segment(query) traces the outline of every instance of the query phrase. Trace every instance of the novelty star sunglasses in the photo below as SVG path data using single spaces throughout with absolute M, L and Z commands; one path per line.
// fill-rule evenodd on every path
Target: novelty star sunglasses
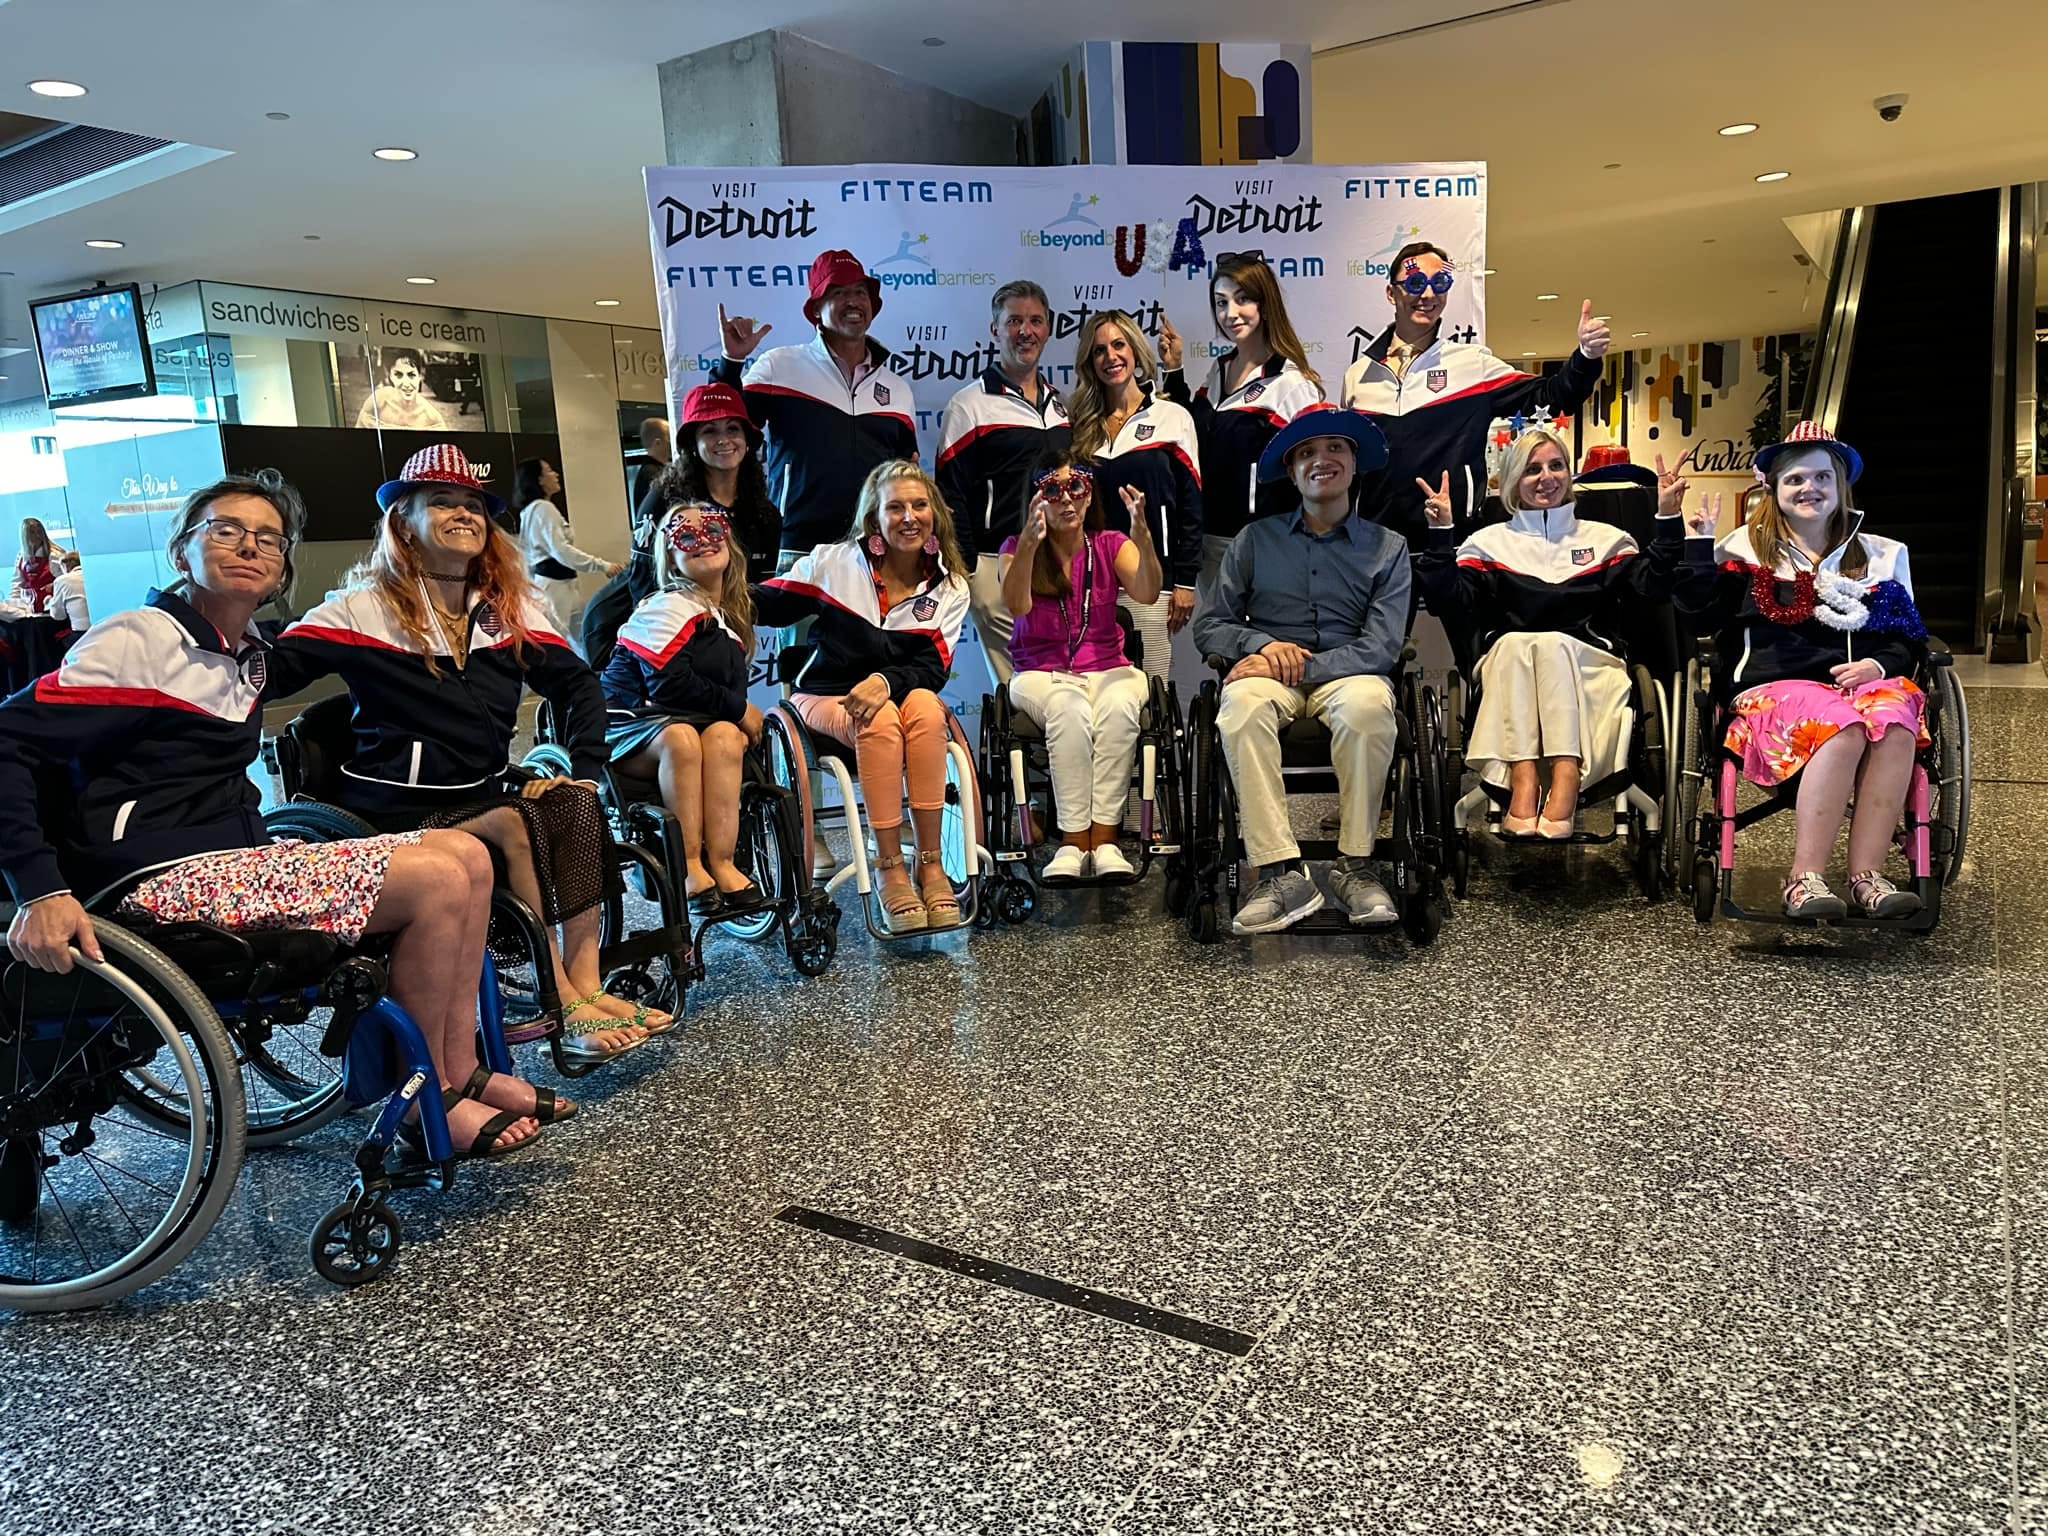
M 679 517 L 672 519 L 668 527 L 667 536 L 672 548 L 682 557 L 689 558 L 712 553 L 725 546 L 730 536 L 730 519 L 720 513 L 707 511 L 700 514 L 700 519 L 693 523 Z
M 1419 297 L 1428 291 L 1440 296 L 1447 295 L 1454 285 L 1455 277 L 1449 270 L 1441 270 L 1433 274 L 1426 274 L 1417 269 L 1408 271 L 1396 284 L 1411 296 Z

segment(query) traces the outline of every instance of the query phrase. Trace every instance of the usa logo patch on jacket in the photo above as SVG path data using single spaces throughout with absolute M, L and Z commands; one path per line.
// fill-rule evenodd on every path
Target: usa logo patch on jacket
M 1135 428 L 1134 436 L 1137 441 L 1142 442 L 1147 441 L 1154 435 L 1155 427 L 1150 424 L 1142 424 Z
M 878 405 L 887 406 L 890 402 L 890 391 L 886 385 L 876 384 L 873 388 L 872 394 L 875 401 Z
M 1442 393 L 1447 386 L 1448 374 L 1447 369 L 1430 369 L 1426 375 L 1426 389 L 1432 393 Z
M 1596 551 L 1590 547 L 1571 549 L 1571 563 L 1575 566 L 1587 566 L 1593 563 Z
M 927 592 L 913 599 L 911 609 L 913 616 L 921 622 L 929 622 L 938 612 L 938 599 Z

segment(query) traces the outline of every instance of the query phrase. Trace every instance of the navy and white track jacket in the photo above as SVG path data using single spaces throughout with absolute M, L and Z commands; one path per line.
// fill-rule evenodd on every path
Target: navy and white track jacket
M 16 901 L 25 902 L 71 889 L 86 900 L 143 875 L 201 855 L 267 845 L 257 788 L 246 775 L 260 748 L 263 700 L 276 691 L 268 646 L 253 626 L 234 647 L 181 596 L 152 590 L 143 607 L 117 613 L 92 626 L 71 648 L 58 668 L 0 704 L 0 864 Z M 38 781 L 61 774 L 74 804 L 59 818 L 64 830 L 39 824 Z
M 726 357 L 712 368 L 710 378 L 742 388 L 751 418 L 764 434 L 763 463 L 771 494 L 781 512 L 781 548 L 799 550 L 845 536 L 853 519 L 861 486 L 871 469 L 891 459 L 917 460 L 916 407 L 910 381 L 888 368 L 889 351 L 871 338 L 868 343 L 870 367 L 850 389 L 820 334 L 805 344 L 774 348 L 745 363 Z
M 606 759 L 604 697 L 595 675 L 556 632 L 538 601 L 530 602 L 525 617 L 530 636 L 523 659 L 515 655 L 512 634 L 489 605 L 472 593 L 468 617 L 468 656 L 459 669 L 438 632 L 432 634 L 438 677 L 428 672 L 423 651 L 402 629 L 390 607 L 373 590 L 357 589 L 334 594 L 283 631 L 277 647 L 286 664 L 313 674 L 336 673 L 346 681 L 353 703 L 354 755 L 341 771 L 346 805 L 375 814 L 447 806 L 497 793 L 509 763 L 519 704 L 528 684 L 555 706 L 577 779 L 595 779 Z
M 753 589 L 757 613 L 767 624 L 788 626 L 813 615 L 817 619 L 809 635 L 816 653 L 793 685 L 796 692 L 839 698 L 871 674 L 880 674 L 889 684 L 891 701 L 899 703 L 914 689 L 942 690 L 970 603 L 966 579 L 941 569 L 921 591 L 894 604 L 884 616 L 873 568 L 860 547 L 844 540 L 817 546 L 785 573 Z
M 1747 524 L 1733 530 L 1717 544 L 1706 536 L 1688 537 L 1674 596 L 1680 612 L 1715 626 L 1717 658 L 1730 696 L 1760 685 L 1793 678 L 1832 683 L 1831 668 L 1854 659 L 1875 659 L 1888 677 L 1910 674 L 1926 651 L 1925 632 L 1914 604 L 1907 548 L 1898 541 L 1859 531 L 1863 514 L 1855 512 L 1851 532 L 1861 539 L 1868 561 L 1864 576 L 1852 579 L 1868 604 L 1871 620 L 1862 630 L 1839 630 L 1814 617 L 1793 626 L 1767 618 L 1756 604 L 1755 585 L 1760 568 Z M 1795 601 L 1797 572 L 1810 566 L 1801 553 L 1791 549 L 1775 569 L 1774 603 L 1788 607 Z M 1838 576 L 1847 541 L 1819 563 L 1818 572 Z
M 1427 549 L 1415 559 L 1418 579 L 1433 611 L 1448 621 L 1461 616 L 1471 627 L 1482 657 L 1503 634 L 1554 631 L 1619 656 L 1629 604 L 1668 597 L 1681 551 L 1683 520 L 1676 516 L 1659 518 L 1655 542 L 1645 554 L 1628 534 L 1609 524 L 1579 519 L 1571 502 L 1555 509 L 1524 509 L 1505 523 L 1490 524 L 1472 533 L 1453 553 L 1454 528 L 1431 528 Z
M 1481 509 L 1487 496 L 1486 441 L 1488 426 L 1496 418 L 1543 411 L 1569 414 L 1588 398 L 1601 377 L 1602 364 L 1575 350 L 1558 373 L 1543 378 L 1525 373 L 1478 345 L 1443 341 L 1440 332 L 1398 378 L 1384 360 L 1394 332 L 1390 325 L 1345 374 L 1341 405 L 1372 415 L 1388 441 L 1390 457 L 1384 471 L 1364 483 L 1361 512 L 1403 534 L 1417 552 L 1426 545 L 1428 524 L 1418 477 L 1434 487 L 1448 471 L 1455 524 L 1467 526 Z
M 1031 498 L 1030 473 L 1046 452 L 1069 445 L 1072 433 L 1064 403 L 1043 373 L 1038 378 L 1039 402 L 1034 406 L 996 365 L 991 365 L 976 381 L 954 394 L 943 415 L 934 476 L 952 517 L 965 556 L 996 555 L 1005 540 L 1019 535 Z
M 660 590 L 639 605 L 622 628 L 601 682 L 614 716 L 689 715 L 736 723 L 745 716 L 751 658 L 715 608 L 694 590 Z
M 1128 419 L 1107 451 L 1094 459 L 1095 493 L 1106 527 L 1129 533 L 1130 522 L 1119 491 L 1122 486 L 1133 485 L 1145 493 L 1145 514 L 1169 587 L 1195 588 L 1200 570 L 1204 513 L 1200 453 L 1194 419 L 1188 410 L 1171 400 L 1148 392 L 1142 406 Z
M 1167 371 L 1163 388 L 1171 399 L 1190 408 L 1196 426 L 1203 483 L 1203 524 L 1206 535 L 1230 539 L 1253 517 L 1288 510 L 1298 503 L 1298 494 L 1288 480 L 1258 483 L 1258 459 L 1275 434 L 1305 406 L 1323 401 L 1323 391 L 1290 360 L 1274 354 L 1257 374 L 1235 391 L 1226 392 L 1227 374 L 1235 352 L 1215 359 L 1201 388 L 1190 399 L 1182 370 Z

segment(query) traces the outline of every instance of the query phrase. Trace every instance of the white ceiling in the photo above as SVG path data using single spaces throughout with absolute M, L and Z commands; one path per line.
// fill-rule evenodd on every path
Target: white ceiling
M 2036 83 L 2048 58 L 2048 8 L 2034 0 L 1719 0 L 1711 7 L 1626 0 L 1263 0 L 1125 0 L 1108 26 L 1099 0 L 756 0 L 743 12 L 749 29 L 780 25 L 1012 112 L 1028 108 L 1072 40 L 1109 31 L 1124 37 L 1305 37 L 1321 51 L 1314 80 L 1316 157 L 1327 162 L 1475 158 L 1491 161 L 1492 342 L 1502 353 L 1563 351 L 1582 295 L 1628 331 L 1674 340 L 1796 326 L 1813 313 L 1782 217 L 1841 204 L 2048 176 L 2048 126 Z M 655 319 L 638 172 L 664 158 L 656 64 L 735 35 L 735 10 L 693 0 L 140 0 L 0 0 L 0 112 L 36 112 L 223 149 L 228 157 L 0 238 L 1 332 L 19 333 L 23 297 L 101 279 L 171 282 L 194 276 L 648 326 Z M 88 84 L 83 100 L 47 103 L 24 86 L 46 75 Z M 1903 122 L 1881 125 L 1868 102 L 1892 90 L 1912 93 Z M 392 166 L 368 154 L 383 143 L 417 148 L 420 160 Z M 23 393 L 24 369 L 0 358 L 0 399 Z M 1714 129 L 1742 118 L 1764 123 L 1761 134 L 1723 141 Z M 1407 29 L 1485 9 L 1495 15 L 1404 36 Z M 118 253 L 84 249 L 98 235 L 127 241 Z M 1750 179 L 1772 168 L 1795 173 L 1776 188 Z

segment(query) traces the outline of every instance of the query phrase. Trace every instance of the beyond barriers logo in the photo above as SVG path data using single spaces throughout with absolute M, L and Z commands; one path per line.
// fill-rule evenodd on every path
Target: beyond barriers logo
M 1020 231 L 1020 244 L 1025 246 L 1065 250 L 1081 247 L 1101 247 L 1107 244 L 1107 236 L 1101 224 L 1084 211 L 1100 202 L 1099 195 L 1084 195 L 1077 192 L 1072 194 L 1065 214 L 1040 228 Z
M 962 286 L 977 287 L 994 285 L 997 279 L 994 273 L 974 271 L 940 271 L 922 249 L 930 244 L 930 235 L 922 232 L 914 236 L 906 231 L 899 233 L 899 246 L 890 256 L 871 264 L 868 270 L 887 292 L 901 289 Z

